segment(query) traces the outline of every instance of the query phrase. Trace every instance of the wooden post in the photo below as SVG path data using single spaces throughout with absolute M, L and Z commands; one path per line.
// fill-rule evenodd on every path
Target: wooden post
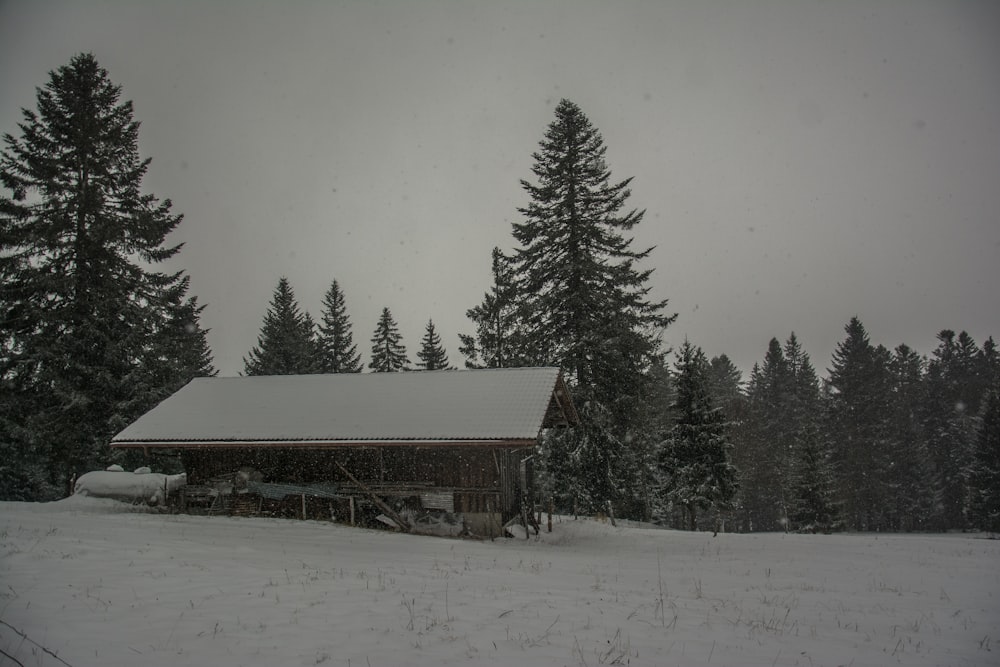
M 550 496 L 548 508 L 547 523 L 547 532 L 552 533 L 552 522 L 553 504 L 553 500 Z
M 306 520 L 307 515 L 306 508 L 306 497 L 304 493 L 301 496 L 301 510 L 302 520 Z
M 355 500 L 353 496 L 350 496 L 349 499 L 350 521 L 350 526 L 355 526 Z
M 490 501 L 487 498 L 486 503 L 486 522 L 488 531 L 488 535 L 491 541 L 495 540 L 494 539 L 493 530 L 493 525 L 491 507 Z

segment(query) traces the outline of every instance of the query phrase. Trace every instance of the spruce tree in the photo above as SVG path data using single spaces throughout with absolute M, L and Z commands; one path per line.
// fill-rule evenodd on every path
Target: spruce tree
M 533 159 L 534 182 L 520 181 L 531 202 L 519 210 L 523 220 L 512 225 L 516 244 L 509 268 L 515 276 L 517 352 L 518 363 L 559 366 L 564 369 L 585 423 L 571 433 L 552 441 L 567 450 L 545 458 L 564 460 L 569 456 L 578 457 L 579 488 L 583 489 L 588 509 L 605 510 L 608 501 L 628 506 L 621 513 L 641 515 L 644 509 L 635 507 L 634 499 L 642 496 L 641 426 L 636 419 L 651 391 L 649 370 L 660 358 L 659 336 L 676 316 L 663 314 L 667 302 L 648 300 L 651 270 L 639 270 L 636 264 L 648 258 L 653 248 L 634 250 L 628 233 L 642 220 L 644 211 L 626 209 L 631 178 L 613 183 L 604 159 L 606 150 L 601 136 L 576 104 L 562 99 Z
M 983 383 L 986 388 L 996 387 L 1000 382 L 1000 352 L 991 336 L 984 343 L 980 351 L 978 362 L 979 371 L 983 379 Z
M 416 367 L 421 370 L 447 370 L 452 368 L 449 363 L 446 351 L 444 349 L 440 337 L 435 330 L 433 322 L 429 320 L 421 344 L 421 350 L 416 354 L 420 360 Z
M 244 372 L 247 376 L 309 374 L 322 372 L 322 361 L 315 337 L 315 325 L 308 313 L 301 311 L 287 277 L 281 277 L 264 318 L 257 344 L 244 359 Z
M 623 480 L 629 483 L 628 494 L 622 498 L 626 516 L 648 522 L 658 515 L 663 516 L 663 504 L 659 493 L 661 474 L 659 465 L 660 445 L 674 423 L 671 408 L 676 402 L 676 382 L 666 357 L 661 357 L 653 363 L 647 373 L 648 390 L 638 403 L 633 421 L 624 432 L 628 441 L 625 450 L 629 458 L 627 462 L 634 470 Z M 739 423 L 729 418 L 726 408 L 722 407 L 727 434 L 732 435 Z M 717 405 L 710 380 L 709 391 L 714 405 Z M 728 395 L 729 389 L 723 389 L 722 393 Z M 625 502 L 631 500 L 631 508 Z
M 806 420 L 809 416 L 815 423 L 818 419 L 820 396 L 818 377 L 809 356 L 802 348 L 793 330 L 784 344 L 784 354 L 792 380 L 792 395 L 796 404 L 794 408 L 798 415 L 796 422 Z
M 818 379 L 808 354 L 804 352 L 795 333 L 791 332 L 783 348 L 784 386 L 782 390 L 780 411 L 784 412 L 782 461 L 780 503 L 784 511 L 783 524 L 786 529 L 810 532 L 831 530 L 839 525 L 839 510 L 836 500 L 832 466 L 826 444 L 821 435 L 822 405 Z M 772 416 L 780 419 L 780 413 Z
M 346 310 L 345 299 L 337 281 L 335 279 L 324 297 L 321 322 L 318 328 L 318 342 L 322 356 L 322 371 L 326 373 L 357 373 L 362 371 L 363 364 L 353 340 L 352 326 Z
M 734 423 L 739 420 L 744 409 L 745 397 L 743 389 L 742 373 L 729 358 L 726 354 L 722 354 L 711 359 L 709 363 L 709 391 L 715 405 L 722 409 L 728 421 Z
M 924 428 L 929 454 L 934 466 L 939 495 L 938 529 L 964 529 L 968 498 L 967 471 L 973 459 L 980 407 L 985 391 L 981 351 L 968 334 L 964 331 L 957 335 L 952 330 L 943 330 L 938 335 L 939 345 L 933 352 L 927 367 L 924 419 Z
M 814 439 L 803 443 L 796 456 L 796 468 L 791 490 L 789 508 L 789 519 L 792 529 L 801 532 L 820 532 L 827 533 L 840 527 L 839 508 L 836 498 L 834 481 L 828 459 L 824 451 L 820 440 Z
M 762 364 L 755 365 L 748 387 L 747 426 L 739 439 L 734 458 L 740 474 L 740 515 L 744 530 L 751 531 L 770 531 L 784 529 L 786 525 L 789 488 L 796 437 L 795 422 L 790 418 L 795 396 L 794 372 L 779 341 L 772 337 Z
M 163 273 L 153 267 L 177 254 L 181 246 L 166 244 L 166 238 L 182 219 L 171 211 L 171 203 L 141 191 L 150 160 L 138 156 L 138 129 L 131 102 L 121 102 L 121 91 L 91 54 L 81 54 L 50 74 L 48 82 L 37 90 L 37 110 L 23 109 L 19 138 L 6 133 L 0 166 L 0 182 L 10 195 L 0 196 L 0 378 L 0 446 L 23 466 L 13 481 L 0 469 L 0 496 L 9 497 L 10 480 L 21 498 L 50 497 L 63 491 L 70 475 L 105 466 L 112 455 L 107 443 L 115 433 L 195 375 L 213 372 L 198 318 L 201 310 L 187 294 L 188 282 L 183 272 Z M 181 332 L 200 349 L 193 354 L 182 354 Z
M 790 376 L 790 389 L 787 394 L 787 409 L 790 426 L 790 438 L 788 456 L 788 471 L 784 478 L 787 511 L 791 529 L 798 530 L 820 530 L 827 531 L 839 526 L 839 506 L 836 500 L 832 466 L 826 440 L 822 436 L 823 405 L 818 378 L 809 356 L 802 348 L 795 333 L 791 332 L 784 346 L 784 355 Z
M 746 389 L 746 412 L 742 427 L 734 437 L 733 462 L 739 474 L 739 485 L 738 494 L 735 502 L 736 512 L 735 516 L 737 529 L 743 532 L 750 532 L 767 529 L 769 500 L 770 496 L 762 477 L 768 473 L 765 466 L 764 455 L 766 444 L 766 436 L 762 426 L 763 421 L 760 417 L 763 380 L 761 364 L 756 362 L 751 370 Z
M 525 345 L 542 361 L 563 367 L 577 387 L 594 387 L 601 399 L 635 391 L 635 386 L 659 350 L 659 333 L 676 318 L 663 314 L 666 303 L 648 301 L 650 270 L 637 270 L 636 263 L 649 257 L 653 247 L 634 251 L 631 238 L 625 235 L 641 222 L 645 211 L 623 210 L 630 195 L 630 178 L 613 184 L 606 164 L 604 140 L 578 106 L 567 100 L 561 100 L 538 151 L 533 154 L 536 183 L 520 181 L 532 201 L 519 210 L 524 220 L 513 224 L 513 235 L 518 243 L 513 260 L 526 338 Z
M 576 514 L 583 509 L 590 509 L 589 494 L 581 473 L 581 445 L 582 439 L 576 431 L 579 427 L 572 429 L 550 429 L 543 432 L 538 471 L 539 475 L 539 487 L 545 501 L 552 500 L 559 512 Z M 577 412 L 590 408 L 582 404 Z
M 745 427 L 737 431 L 734 460 L 740 473 L 740 488 L 738 505 L 741 528 L 748 531 L 797 530 L 812 529 L 821 511 L 817 506 L 818 499 L 828 497 L 833 502 L 833 489 L 822 489 L 833 476 L 827 448 L 821 437 L 822 403 L 817 375 L 809 357 L 793 331 L 783 346 L 775 337 L 770 340 L 763 362 L 755 365 L 748 385 Z
M 794 400 L 794 372 L 778 339 L 771 339 L 763 366 L 763 401 L 760 416 L 763 420 L 762 428 L 765 434 L 763 465 L 767 470 L 768 518 L 774 522 L 769 529 L 787 528 L 787 521 L 791 465 L 795 450 L 795 425 L 789 413 Z
M 714 516 L 716 528 L 729 509 L 737 489 L 737 473 L 730 460 L 731 444 L 726 434 L 725 419 L 721 411 L 713 405 L 708 386 L 708 362 L 702 351 L 686 340 L 677 353 L 675 368 L 677 398 L 673 407 L 674 413 L 673 425 L 662 447 L 660 464 L 663 477 L 663 493 L 667 503 L 683 509 L 688 529 L 697 530 L 699 512 L 709 511 Z
M 732 459 L 736 468 L 742 475 L 742 470 L 736 463 L 737 453 L 741 444 L 745 442 L 748 431 L 748 403 L 741 372 L 726 354 L 711 358 L 708 370 L 709 392 L 714 405 L 720 409 L 725 418 L 727 434 L 732 444 Z M 734 501 L 734 509 L 740 509 L 740 494 Z M 738 525 L 740 517 L 737 513 L 734 517 Z
M 925 530 L 931 527 L 936 507 L 939 503 L 932 462 L 928 454 L 926 438 L 919 417 L 926 401 L 925 359 L 904 343 L 894 350 L 890 364 L 892 380 L 888 415 L 889 447 L 891 463 L 883 479 L 886 490 L 888 523 L 890 528 L 904 531 Z
M 965 389 L 960 409 L 967 414 L 976 416 L 980 414 L 982 402 L 985 398 L 990 387 L 986 371 L 983 365 L 983 353 L 974 340 L 966 331 L 961 331 L 958 335 L 956 342 L 956 353 L 954 359 L 957 365 L 956 372 L 957 380 Z
M 409 360 L 406 355 L 406 349 L 402 342 L 402 337 L 388 307 L 384 307 L 371 340 L 372 346 L 372 354 L 369 368 L 375 372 L 394 372 L 408 370 Z
M 1000 383 L 996 383 L 983 402 L 983 409 L 974 456 L 969 471 L 969 523 L 976 528 L 993 532 L 1000 532 Z
M 465 364 L 467 368 L 500 368 L 520 365 L 517 319 L 516 315 L 518 303 L 513 272 L 509 260 L 498 248 L 494 248 L 492 254 L 492 265 L 493 287 L 484 296 L 482 303 L 466 312 L 467 317 L 474 323 L 477 332 L 473 335 L 459 334 L 461 345 L 459 350 L 466 358 Z
M 886 496 L 884 482 L 891 460 L 889 441 L 889 397 L 891 393 L 891 377 L 889 371 L 890 353 L 883 346 L 873 347 L 865 328 L 858 318 L 853 317 L 845 328 L 847 335 L 834 352 L 829 377 L 831 393 L 828 404 L 827 427 L 838 480 L 838 493 L 843 502 L 844 519 L 849 529 L 867 531 L 888 529 Z
M 212 355 L 207 340 L 208 330 L 202 329 L 199 324 L 200 315 L 205 307 L 198 304 L 196 297 L 185 297 L 190 278 L 186 277 L 169 293 L 167 301 L 170 305 L 169 316 L 151 336 L 151 347 L 160 351 L 157 355 L 151 356 L 144 371 L 148 378 L 151 396 L 155 403 L 161 401 L 178 389 L 192 377 L 215 376 L 217 372 L 213 365 Z

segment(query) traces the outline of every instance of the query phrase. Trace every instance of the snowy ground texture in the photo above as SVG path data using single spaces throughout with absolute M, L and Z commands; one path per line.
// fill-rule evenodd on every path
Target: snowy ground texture
M 474 541 L 402 535 L 315 522 L 166 515 L 139 511 L 117 501 L 77 496 L 51 504 L 0 503 L 0 665 L 329 665 L 361 667 L 395 665 L 996 665 L 1000 664 L 1000 541 L 965 535 L 753 535 L 690 533 L 608 525 L 590 520 L 563 519 L 539 540 Z

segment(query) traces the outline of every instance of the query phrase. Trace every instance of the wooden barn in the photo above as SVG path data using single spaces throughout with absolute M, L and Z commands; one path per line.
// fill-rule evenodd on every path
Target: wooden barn
M 379 512 L 397 520 L 431 510 L 461 516 L 466 527 L 476 533 L 493 535 L 511 519 L 531 511 L 525 500 L 533 498 L 531 458 L 543 430 L 574 425 L 579 420 L 559 368 L 525 368 L 387 373 L 197 378 L 112 438 L 112 448 L 139 448 L 148 453 L 178 453 L 188 476 L 184 503 L 209 500 L 213 507 L 240 508 L 241 513 L 289 513 L 300 516 L 358 522 Z

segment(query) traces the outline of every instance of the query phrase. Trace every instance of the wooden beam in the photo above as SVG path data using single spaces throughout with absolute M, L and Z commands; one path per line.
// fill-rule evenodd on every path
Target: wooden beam
M 372 499 L 374 503 L 394 521 L 403 531 L 409 533 L 411 530 L 411 525 L 406 521 L 370 489 L 354 476 L 338 461 L 336 464 L 339 469 L 356 485 Z

